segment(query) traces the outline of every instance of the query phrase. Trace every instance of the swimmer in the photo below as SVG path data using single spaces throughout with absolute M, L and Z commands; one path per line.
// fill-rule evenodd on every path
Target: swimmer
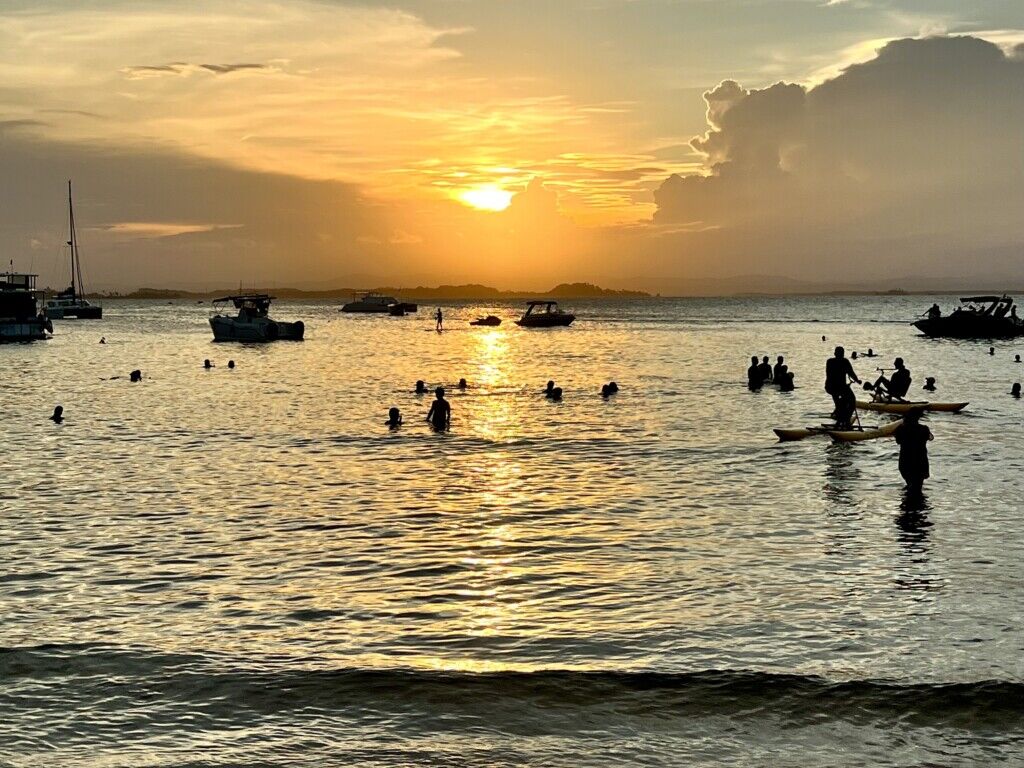
M 63 406 L 57 405 L 54 409 L 53 414 L 49 418 L 55 423 L 62 423 L 63 419 Z
M 229 360 L 227 366 L 228 368 L 233 370 L 235 367 L 235 363 L 233 360 Z
M 98 342 L 101 344 L 106 344 L 106 342 L 105 337 L 101 337 L 100 341 Z
M 876 357 L 876 355 L 873 349 L 869 347 L 867 351 L 866 356 L 870 358 Z
M 611 381 L 608 385 L 610 393 L 614 394 L 619 391 L 619 387 L 615 381 Z
M 555 383 L 553 380 L 549 380 L 543 393 L 547 398 L 551 398 L 553 392 L 555 388 Z
M 608 399 L 611 393 L 609 389 L 609 384 L 603 384 L 601 390 L 601 395 L 604 399 Z
M 1018 399 L 1021 397 L 1021 384 L 1018 382 L 1013 384 L 1011 390 L 1010 394 L 1014 397 Z
M 555 402 L 561 402 L 562 398 L 563 392 L 562 388 L 556 387 L 551 391 L 550 399 Z
M 933 377 L 927 377 L 924 385 L 922 389 L 933 392 L 937 390 L 935 384 L 936 379 Z
M 435 391 L 436 399 L 431 405 L 427 415 L 426 420 L 432 424 L 433 428 L 437 431 L 443 431 L 450 428 L 451 414 L 451 407 L 444 397 L 445 392 L 444 388 L 439 386 Z
M 395 407 L 391 407 L 388 412 L 388 420 L 384 423 L 392 429 L 397 429 L 402 423 L 402 417 L 399 408 Z
M 459 382 L 458 383 L 458 389 L 463 390 L 467 389 L 468 386 L 467 381 L 465 378 L 460 378 Z
M 858 357 L 858 353 L 855 349 L 851 354 L 851 359 L 856 360 Z
M 130 372 L 130 382 L 140 382 L 142 379 L 142 374 L 141 370 L 137 369 Z
M 212 368 L 214 366 L 213 365 L 209 359 L 205 359 L 203 365 L 204 369 L 208 370 Z
M 423 380 L 417 380 L 415 386 L 415 394 L 426 394 L 428 390 L 427 389 Z

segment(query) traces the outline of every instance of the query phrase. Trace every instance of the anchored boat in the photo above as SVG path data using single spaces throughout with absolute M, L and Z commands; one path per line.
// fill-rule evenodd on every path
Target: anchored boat
M 968 406 L 969 402 L 938 403 L 926 401 L 909 401 L 877 400 L 865 401 L 857 400 L 856 405 L 858 409 L 896 414 L 904 414 L 912 410 L 920 409 L 926 411 L 939 412 L 958 413 Z
M 269 317 L 269 306 L 274 297 L 264 294 L 243 294 L 223 297 L 214 301 L 213 306 L 215 313 L 209 320 L 216 341 L 267 342 L 279 340 L 303 340 L 304 325 L 302 321 L 289 322 L 275 321 Z M 237 316 L 232 317 L 221 313 L 221 308 L 225 306 L 230 301 L 238 311 Z
M 493 327 L 500 326 L 502 320 L 498 317 L 493 315 L 489 315 L 485 317 L 480 317 L 468 323 L 472 326 L 488 326 Z
M 559 327 L 568 326 L 576 319 L 574 314 L 564 312 L 560 310 L 556 301 L 538 300 L 540 301 L 529 301 L 526 312 L 516 323 L 522 327 L 535 328 Z
M 931 337 L 971 339 L 991 339 L 1024 336 L 1024 322 L 1017 315 L 1013 298 L 1004 294 L 1000 296 L 991 295 L 963 297 L 960 300 L 962 306 L 958 307 L 949 315 L 943 316 L 937 304 L 933 305 L 928 312 L 926 318 L 915 321 L 913 325 L 925 335 Z
M 80 255 L 74 216 L 71 181 L 68 180 L 69 236 L 67 243 L 70 253 L 71 285 L 46 302 L 46 315 L 52 319 L 76 318 L 81 319 L 102 319 L 102 306 L 91 304 L 84 296 L 84 284 L 82 278 Z
M 7 272 L 0 274 L 0 342 L 21 342 L 47 339 L 54 329 L 49 318 L 38 310 L 42 292 L 36 289 L 36 274 Z
M 372 292 L 366 292 L 357 299 L 343 305 L 339 311 L 347 313 L 369 313 L 390 314 L 400 316 L 406 313 L 415 313 L 418 309 L 418 304 L 400 301 L 394 297 L 386 296 Z

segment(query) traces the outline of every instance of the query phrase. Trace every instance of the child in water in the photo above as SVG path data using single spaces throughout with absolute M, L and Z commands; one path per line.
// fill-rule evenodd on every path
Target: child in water
M 431 405 L 427 415 L 426 420 L 432 424 L 433 428 L 437 431 L 444 431 L 450 428 L 451 412 L 450 404 L 444 398 L 445 391 L 443 387 L 437 387 L 435 391 L 436 399 Z
M 927 442 L 934 439 L 930 429 L 918 422 L 923 411 L 915 408 L 904 414 L 902 425 L 895 430 L 894 438 L 900 446 L 899 463 L 899 470 L 909 490 L 920 491 L 924 482 L 930 475 L 927 447 Z
M 399 408 L 395 407 L 391 407 L 388 412 L 388 421 L 384 423 L 393 430 L 401 426 L 402 422 L 402 417 Z

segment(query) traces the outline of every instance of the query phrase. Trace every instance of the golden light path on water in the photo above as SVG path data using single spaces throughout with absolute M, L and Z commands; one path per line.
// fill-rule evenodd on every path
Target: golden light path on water
M 243 729 L 278 756 L 301 756 L 312 738 L 326 754 L 357 732 L 372 752 L 393 738 L 410 741 L 442 764 L 463 753 L 466 743 L 444 739 L 445 727 L 551 734 L 555 742 L 514 742 L 534 764 L 564 763 L 574 751 L 557 734 L 583 732 L 638 759 L 655 742 L 672 755 L 696 755 L 713 719 L 678 720 L 681 703 L 634 699 L 651 684 L 547 674 L 688 675 L 726 670 L 840 680 L 954 681 L 1020 679 L 1021 527 L 1016 506 L 1024 464 L 1019 403 L 1006 394 L 1018 372 L 1009 341 L 991 358 L 976 345 L 919 340 L 904 322 L 878 323 L 875 318 L 909 319 L 932 298 L 778 299 L 572 303 L 581 319 L 569 329 L 535 332 L 516 327 L 517 306 L 445 305 L 445 333 L 434 332 L 431 304 L 404 318 L 345 316 L 333 304 L 276 303 L 274 315 L 307 322 L 306 342 L 263 346 L 212 345 L 205 304 L 109 301 L 102 323 L 61 323 L 50 343 L 0 348 L 5 380 L 0 597 L 0 670 L 15 678 L 13 716 L 0 726 L 0 740 L 37 755 L 56 743 L 64 763 L 113 764 L 126 754 L 172 764 L 177 735 L 189 732 L 225 765 L 242 754 L 219 750 Z M 899 353 L 919 381 L 937 375 L 942 399 L 972 401 L 964 416 L 935 416 L 927 509 L 906 517 L 892 441 L 842 446 L 820 439 L 779 446 L 770 429 L 819 423 L 831 410 L 819 377 L 835 342 L 885 355 L 855 364 L 863 377 Z M 785 356 L 798 377 L 795 393 L 747 392 L 743 375 L 753 353 Z M 424 420 L 431 397 L 413 394 L 415 380 L 446 386 L 453 411 L 451 433 L 436 435 Z M 754 727 L 726 718 L 734 747 L 792 732 L 785 721 Z M 498 764 L 510 742 L 488 736 L 478 742 L 481 764 Z M 877 749 L 861 756 L 882 761 L 900 736 L 874 723 Z M 491 684 L 462 672 L 538 674 Z M 401 407 L 405 424 L 394 432 L 383 425 L 389 406 Z M 469 320 L 492 312 L 504 318 L 499 328 L 470 327 Z M 106 705 L 110 679 L 137 695 Z M 561 404 L 539 394 L 549 378 L 566 390 Z M 933 759 L 957 740 L 941 734 L 924 756 Z M 56 402 L 66 407 L 64 425 L 46 420 Z M 598 391 L 612 379 L 621 393 L 605 401 Z M 878 723 L 900 722 L 907 712 L 885 710 Z M 117 747 L 121 733 L 135 734 L 139 747 Z M 141 385 L 125 378 L 136 367 L 145 373 Z

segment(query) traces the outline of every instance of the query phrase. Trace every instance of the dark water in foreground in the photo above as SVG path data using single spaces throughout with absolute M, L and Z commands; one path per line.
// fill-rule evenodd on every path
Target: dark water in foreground
M 433 333 L 429 307 L 403 319 L 341 316 L 329 305 L 279 303 L 276 317 L 307 320 L 307 342 L 261 346 L 212 345 L 204 305 L 109 302 L 101 323 L 62 321 L 50 343 L 0 347 L 5 414 L 0 434 L 0 766 L 342 765 L 1012 765 L 1024 763 L 1024 639 L 1021 402 L 1007 396 L 1024 345 L 928 341 L 903 323 L 932 302 L 926 298 L 705 300 L 575 305 L 582 319 L 569 330 L 470 329 L 465 321 L 494 307 L 452 307 L 443 336 Z M 770 428 L 820 423 L 831 408 L 819 379 L 833 343 L 884 355 L 855 363 L 862 377 L 900 353 L 914 372 L 916 393 L 927 374 L 939 379 L 936 399 L 972 401 L 964 415 L 931 417 L 933 468 L 923 504 L 904 500 L 892 441 L 837 446 L 820 439 L 777 445 Z M 429 402 L 410 393 L 415 379 L 451 384 L 464 375 L 472 389 L 452 394 L 453 432 L 435 436 L 422 421 Z M 748 393 L 742 384 L 748 358 L 754 353 L 788 356 L 798 391 Z M 545 403 L 536 393 L 550 377 L 567 390 L 563 404 Z M 389 405 L 401 406 L 407 423 L 395 434 L 382 426 Z M 623 390 L 607 403 L 596 392 L 612 378 Z M 68 419 L 58 427 L 45 419 L 58 402 Z M 138 366 L 147 379 L 129 385 L 126 372 Z

